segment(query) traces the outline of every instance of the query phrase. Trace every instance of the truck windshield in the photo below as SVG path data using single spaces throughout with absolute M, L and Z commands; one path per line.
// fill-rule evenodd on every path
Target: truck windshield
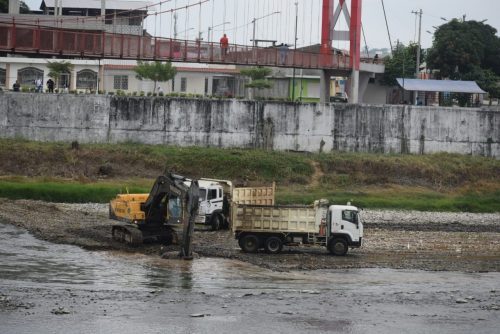
M 206 198 L 207 190 L 204 188 L 199 188 L 199 200 L 202 201 L 206 200 Z

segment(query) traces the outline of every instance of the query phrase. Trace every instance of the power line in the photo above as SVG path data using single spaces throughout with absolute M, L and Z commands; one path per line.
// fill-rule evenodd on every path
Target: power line
M 393 51 L 393 50 L 391 37 L 388 22 L 385 8 L 384 1 L 385 0 L 381 0 L 384 16 L 386 25 L 387 33 L 388 33 L 388 37 L 390 45 L 391 55 Z

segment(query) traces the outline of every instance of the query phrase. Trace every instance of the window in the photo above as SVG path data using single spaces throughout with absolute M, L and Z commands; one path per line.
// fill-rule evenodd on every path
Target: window
M 115 75 L 114 78 L 114 86 L 113 84 L 114 89 L 127 90 L 128 90 L 128 76 L 126 75 Z
M 172 92 L 176 91 L 175 90 L 175 78 L 172 78 Z
M 357 211 L 348 210 L 344 210 L 343 212 L 342 210 L 342 220 L 349 221 L 349 222 L 357 224 L 358 222 L 357 215 Z
M 207 78 L 205 78 L 204 92 L 206 96 L 208 93 L 209 79 Z
M 97 72 L 92 71 L 92 70 L 85 69 L 78 72 L 77 73 L 76 88 L 79 89 L 95 89 L 97 85 Z
M 6 70 L 4 69 L 0 69 L 0 86 L 5 86 L 6 82 Z
M 217 189 L 209 189 L 208 196 L 208 200 L 215 199 L 217 198 Z
M 18 80 L 21 85 L 35 86 L 34 85 L 34 83 L 36 79 L 41 78 L 43 81 L 44 71 L 41 70 L 33 67 L 27 67 L 22 69 L 18 70 Z
M 200 200 L 204 200 L 206 199 L 207 191 L 205 188 L 200 188 L 199 191 L 199 198 Z
M 187 78 L 181 78 L 181 84 L 180 91 L 182 92 L 186 92 L 187 86 Z

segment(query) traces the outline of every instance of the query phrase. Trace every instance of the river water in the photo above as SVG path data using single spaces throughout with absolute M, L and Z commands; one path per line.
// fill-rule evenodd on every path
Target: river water
M 0 224 L 0 333 L 253 333 L 263 331 L 274 333 L 431 333 L 497 333 L 500 325 L 500 273 L 433 272 L 383 269 L 383 268 L 302 272 L 275 272 L 237 261 L 204 257 L 193 261 L 163 260 L 153 256 L 107 252 L 90 252 L 74 246 L 54 244 L 37 239 L 28 233 L 8 224 Z

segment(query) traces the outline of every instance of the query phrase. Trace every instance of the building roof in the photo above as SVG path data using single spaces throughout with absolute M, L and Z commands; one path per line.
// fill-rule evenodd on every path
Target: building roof
M 472 93 L 484 94 L 487 93 L 479 87 L 475 81 L 463 81 L 441 80 L 431 80 L 411 79 L 407 79 L 397 78 L 397 82 L 404 90 L 409 91 L 416 91 L 439 92 L 462 93 Z
M 106 9 L 117 10 L 139 10 L 146 11 L 146 5 L 150 11 L 154 9 L 153 3 L 148 1 L 135 1 L 113 0 L 106 0 L 105 5 Z M 101 7 L 101 0 L 63 0 L 62 3 L 63 8 L 77 8 L 100 9 Z M 40 10 L 46 7 L 51 8 L 55 7 L 55 0 L 43 0 L 40 6 Z

